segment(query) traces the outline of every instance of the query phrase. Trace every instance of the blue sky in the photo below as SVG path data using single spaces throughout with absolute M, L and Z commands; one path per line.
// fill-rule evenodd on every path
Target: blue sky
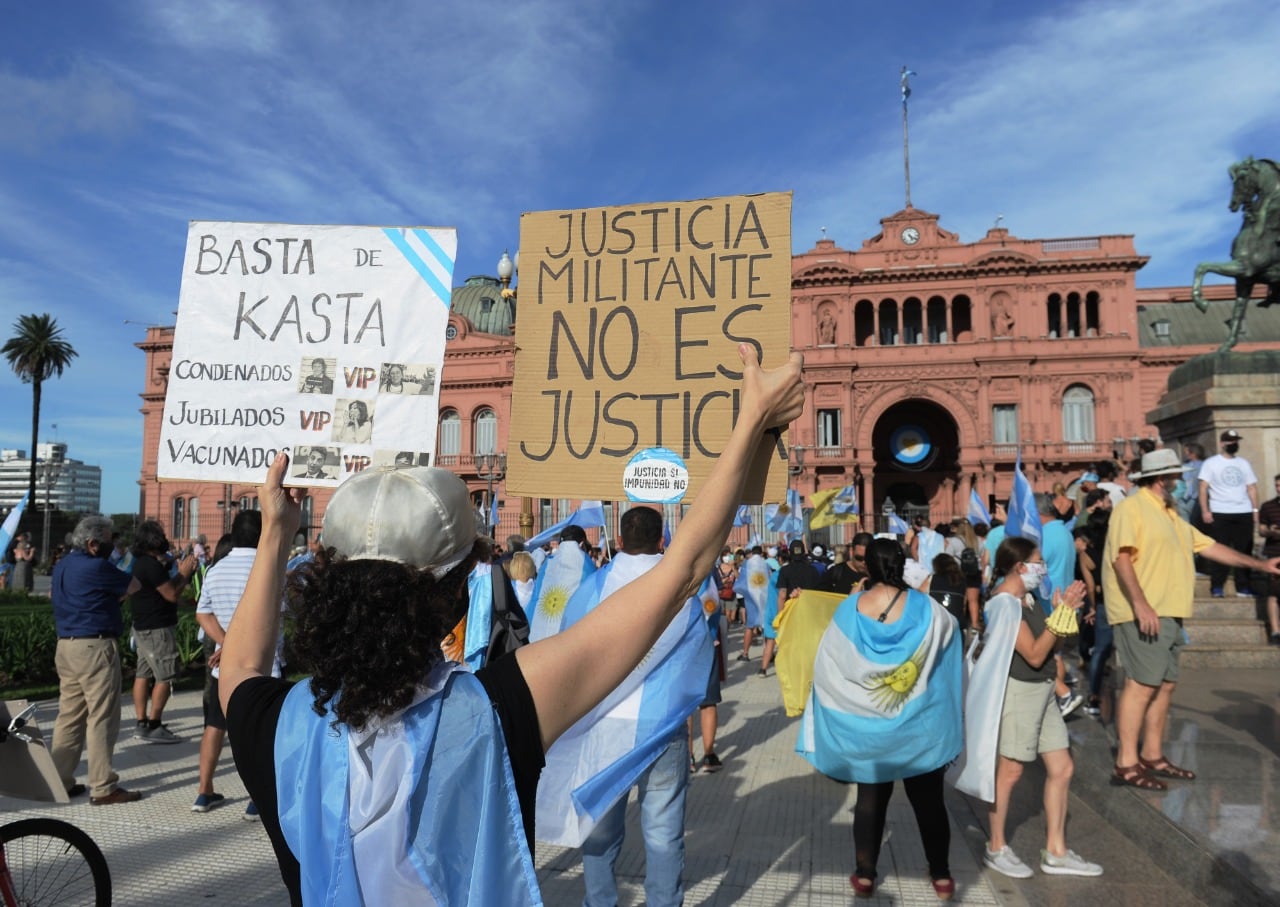
M 808 250 L 824 228 L 839 245 L 854 249 L 903 203 L 898 68 L 911 66 L 912 200 L 968 242 L 979 238 L 1001 213 L 1012 233 L 1025 238 L 1130 233 L 1151 262 L 1138 276 L 1139 286 L 1188 285 L 1196 261 L 1226 258 L 1239 218 L 1227 211 L 1227 165 L 1245 155 L 1280 156 L 1280 21 L 1271 2 L 1159 0 L 1030 4 L 1009 2 L 809 3 L 390 2 L 85 0 L 10 6 L 0 33 L 0 331 L 25 312 L 52 312 L 81 354 L 64 377 L 45 386 L 41 438 L 68 442 L 71 456 L 102 465 L 107 513 L 137 507 L 144 355 L 133 347 L 149 324 L 173 322 L 188 219 L 324 223 L 453 225 L 460 231 L 456 279 L 493 270 L 504 248 L 515 250 L 522 211 L 794 190 L 793 248 Z M 0 372 L 0 447 L 29 448 L 30 390 L 6 369 Z

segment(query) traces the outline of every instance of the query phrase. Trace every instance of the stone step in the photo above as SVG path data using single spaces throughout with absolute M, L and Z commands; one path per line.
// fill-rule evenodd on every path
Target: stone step
M 1195 596 L 1197 600 L 1210 598 L 1211 592 L 1209 577 L 1196 575 L 1195 584 Z M 1228 598 L 1233 597 L 1236 591 L 1233 577 L 1229 575 L 1224 585 L 1224 592 Z M 1261 588 L 1265 585 L 1260 574 L 1256 579 L 1254 588 Z
M 1200 669 L 1280 669 L 1280 646 L 1253 645 L 1249 646 L 1189 646 L 1184 649 L 1180 657 L 1180 666 L 1185 668 Z
M 1197 599 L 1194 604 L 1193 620 L 1197 621 L 1206 620 L 1259 620 L 1264 612 L 1260 611 L 1256 601 L 1245 599 Z
M 1264 645 L 1268 641 L 1264 624 L 1256 620 L 1201 620 L 1197 619 L 1184 622 L 1184 629 L 1191 645 L 1199 647 L 1209 647 L 1238 645 L 1243 646 Z

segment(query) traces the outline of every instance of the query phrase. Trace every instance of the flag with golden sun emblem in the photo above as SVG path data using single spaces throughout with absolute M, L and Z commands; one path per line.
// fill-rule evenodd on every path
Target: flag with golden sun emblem
M 927 773 L 952 762 L 963 748 L 961 639 L 955 619 L 928 595 L 909 589 L 901 618 L 886 625 L 859 613 L 856 594 L 840 605 L 819 644 L 813 670 L 813 682 L 795 750 L 826 775 L 845 782 L 881 783 Z
M 567 543 L 560 545 L 555 555 L 546 559 L 541 565 L 531 600 L 533 604 L 529 610 L 530 633 L 528 638 L 533 642 L 555 634 L 562 628 L 566 609 L 570 600 L 584 580 L 596 571 L 594 563 L 577 544 Z
M 580 846 L 602 815 L 630 789 L 678 733 L 683 734 L 686 720 L 704 697 L 714 652 L 701 594 L 690 597 L 640 663 L 609 696 L 562 735 L 546 753 L 546 762 L 538 784 L 535 827 L 538 840 L 565 846 Z M 623 553 L 583 582 L 565 610 L 562 628 L 569 628 L 617 590 L 641 576 L 661 559 L 661 555 L 630 555 Z

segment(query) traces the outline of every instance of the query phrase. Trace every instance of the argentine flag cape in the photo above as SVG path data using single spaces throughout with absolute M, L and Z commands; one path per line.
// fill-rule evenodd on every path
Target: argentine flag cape
M 540 566 L 532 597 L 532 606 L 529 612 L 530 641 L 534 642 L 555 634 L 562 628 L 568 604 L 584 580 L 596 573 L 596 566 L 577 544 L 567 543 L 559 546 L 556 554 L 546 559 Z
M 356 733 L 342 724 L 331 729 L 332 714 L 316 715 L 308 682 L 297 682 L 287 696 L 277 724 L 274 756 L 281 831 L 301 867 L 302 898 L 305 905 L 461 904 L 534 905 L 542 904 L 500 723 L 481 682 L 456 663 L 444 662 L 433 669 L 406 710 Z
M 955 619 L 929 595 L 908 589 L 901 618 L 885 625 L 858 613 L 855 594 L 841 604 L 821 640 L 813 669 L 813 685 L 795 749 L 822 773 L 845 782 L 881 783 L 928 773 L 952 761 L 963 748 L 961 653 L 960 635 Z
M 734 586 L 734 592 L 743 598 L 746 609 L 747 627 L 756 627 L 763 626 L 763 619 L 771 599 L 776 610 L 776 583 L 763 556 L 759 555 L 751 555 L 744 562 Z
M 983 636 L 974 638 L 964 659 L 965 689 L 965 748 L 960 757 L 947 771 L 947 781 L 962 792 L 989 803 L 995 801 L 995 781 L 999 733 L 1004 697 L 1017 636 L 1022 621 L 1020 604 L 1014 595 L 1003 593 L 992 597 L 984 607 L 985 628 Z
M 538 840 L 564 846 L 580 846 L 600 819 L 636 782 L 678 733 L 684 733 L 686 719 L 699 705 L 705 694 L 714 651 L 701 600 L 691 597 L 641 662 L 613 692 L 565 732 L 546 753 L 546 762 L 538 784 L 535 830 Z M 650 570 L 662 555 L 620 555 L 584 581 L 566 610 L 562 627 L 569 627 L 614 592 Z

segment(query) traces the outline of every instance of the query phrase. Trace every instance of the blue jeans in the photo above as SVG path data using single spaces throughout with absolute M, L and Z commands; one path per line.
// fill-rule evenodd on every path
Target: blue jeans
M 640 776 L 637 785 L 646 854 L 645 903 L 651 907 L 678 907 L 683 901 L 682 873 L 684 866 L 684 823 L 690 759 L 687 735 L 683 727 L 652 765 Z M 614 868 L 624 839 L 627 799 L 625 795 L 602 816 L 582 847 L 586 895 L 583 907 L 617 907 L 618 897 Z
M 1113 631 L 1109 623 L 1104 602 L 1098 601 L 1095 614 L 1094 635 L 1094 643 L 1088 668 L 1088 674 L 1090 695 L 1101 697 L 1102 686 L 1105 666 L 1113 646 Z

